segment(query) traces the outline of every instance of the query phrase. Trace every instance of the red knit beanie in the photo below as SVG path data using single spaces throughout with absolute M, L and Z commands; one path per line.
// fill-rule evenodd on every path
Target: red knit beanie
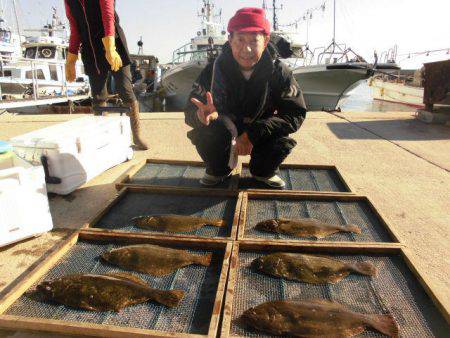
M 264 9 L 260 8 L 250 7 L 239 9 L 236 13 L 229 21 L 227 29 L 229 33 L 236 32 L 261 32 L 267 35 L 270 35 L 270 24 L 269 20 L 265 17 L 265 13 Z

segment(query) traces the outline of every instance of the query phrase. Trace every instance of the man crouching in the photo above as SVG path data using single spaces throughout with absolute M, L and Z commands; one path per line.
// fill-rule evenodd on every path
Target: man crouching
M 212 186 L 218 184 L 230 176 L 233 168 L 236 164 L 235 155 L 251 155 L 250 172 L 254 178 L 273 188 L 283 188 L 286 184 L 276 173 L 280 165 L 292 150 L 297 142 L 288 136 L 298 130 L 306 116 L 306 109 L 302 93 L 289 68 L 278 59 L 273 59 L 267 48 L 270 37 L 270 22 L 266 19 L 264 10 L 259 8 L 244 8 L 237 11 L 228 23 L 229 38 L 218 58 L 206 66 L 193 86 L 189 101 L 185 109 L 185 122 L 193 128 L 188 135 L 206 165 L 205 175 L 200 181 L 201 185 Z

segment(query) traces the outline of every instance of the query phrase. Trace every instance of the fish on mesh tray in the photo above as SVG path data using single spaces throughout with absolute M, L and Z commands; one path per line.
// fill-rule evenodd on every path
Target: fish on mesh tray
M 47 299 L 74 308 L 96 311 L 112 311 L 119 312 L 121 309 L 130 305 L 142 303 L 152 300 L 166 306 L 171 307 L 176 307 L 184 296 L 184 290 L 161 290 L 152 288 L 143 280 L 136 276 L 125 273 L 110 273 L 101 275 L 93 274 L 77 274 L 69 275 L 56 279 L 42 282 L 37 286 L 37 290 Z
M 102 259 L 112 264 L 125 269 L 149 274 L 155 276 L 164 276 L 172 273 L 178 269 L 193 264 L 209 266 L 211 261 L 212 253 L 204 255 L 194 254 L 187 251 L 148 244 L 143 244 L 139 245 L 132 245 L 110 250 L 101 254 Z
M 359 334 L 370 328 L 380 332 L 390 337 L 399 338 L 399 328 L 392 315 L 366 314 L 354 312 L 340 304 L 335 302 L 324 300 L 295 301 L 289 300 L 283 301 L 272 301 L 263 303 L 247 310 L 242 314 L 241 319 L 247 325 L 261 331 L 277 335 L 289 335 L 299 337 L 351 337 Z
M 181 215 L 168 214 L 166 215 L 151 215 L 134 217 L 132 220 L 136 226 L 147 229 L 162 231 L 177 232 L 175 233 L 193 231 L 205 226 L 212 226 L 221 227 L 226 225 L 225 220 L 213 219 L 209 219 L 195 216 Z
M 283 252 L 270 254 L 256 258 L 250 265 L 256 270 L 274 276 L 299 281 L 316 284 L 323 283 L 336 283 L 352 273 L 356 273 L 373 277 L 378 273 L 373 263 L 367 262 L 349 263 L 328 257 L 293 253 L 284 253 Z
M 299 237 L 314 237 L 320 239 L 339 232 L 349 232 L 359 234 L 361 233 L 361 229 L 357 226 L 352 224 L 344 225 L 339 225 L 329 224 L 313 218 L 304 218 L 293 220 L 278 218 L 280 219 L 271 219 L 260 222 L 254 227 L 258 230 L 268 232 L 283 234 Z

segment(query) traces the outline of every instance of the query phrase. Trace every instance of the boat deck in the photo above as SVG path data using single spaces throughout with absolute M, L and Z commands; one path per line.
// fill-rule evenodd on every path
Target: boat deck
M 450 311 L 450 280 L 448 260 L 450 227 L 450 174 L 450 128 L 439 125 L 428 125 L 414 118 L 414 112 L 357 113 L 338 113 L 310 112 L 300 131 L 294 135 L 298 145 L 285 163 L 304 164 L 329 164 L 336 165 L 345 179 L 357 194 L 368 196 L 407 247 L 407 252 L 423 277 L 448 311 Z M 114 183 L 130 167 L 145 158 L 188 160 L 199 160 L 197 153 L 185 135 L 188 130 L 182 113 L 142 113 L 142 123 L 145 139 L 149 141 L 151 149 L 145 152 L 136 152 L 133 160 L 108 170 L 68 196 L 51 196 L 50 206 L 56 230 L 38 238 L 0 249 L 0 290 L 5 291 L 10 283 L 62 238 L 61 228 L 79 228 L 91 219 L 116 193 Z M 77 118 L 83 115 L 13 115 L 6 113 L 0 116 L 0 139 L 5 139 L 70 119 Z M 36 335 L 3 331 L 0 337 L 43 337 L 42 333 Z
M 89 95 L 69 95 L 71 96 L 49 97 L 43 97 L 36 99 L 28 99 L 6 100 L 0 100 L 0 110 L 18 108 L 35 106 L 48 105 L 59 103 L 64 103 L 70 101 L 79 101 L 84 100 L 89 98 Z

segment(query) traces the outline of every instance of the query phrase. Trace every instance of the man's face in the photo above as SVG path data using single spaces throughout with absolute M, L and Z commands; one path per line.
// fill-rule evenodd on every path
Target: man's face
M 261 57 L 269 41 L 270 37 L 260 33 L 235 32 L 229 36 L 229 42 L 231 46 L 233 56 L 243 70 L 250 70 L 257 64 Z

